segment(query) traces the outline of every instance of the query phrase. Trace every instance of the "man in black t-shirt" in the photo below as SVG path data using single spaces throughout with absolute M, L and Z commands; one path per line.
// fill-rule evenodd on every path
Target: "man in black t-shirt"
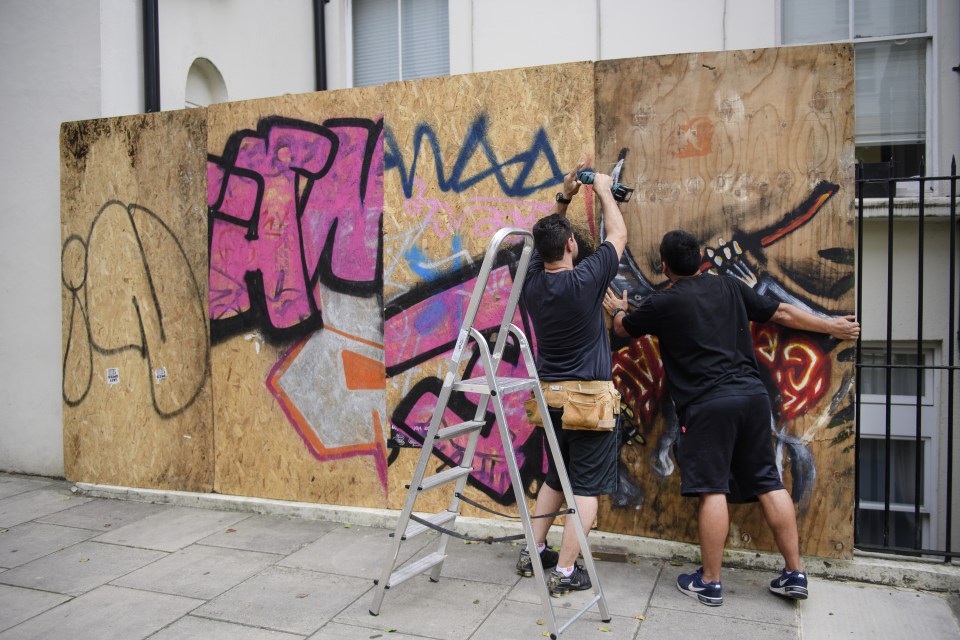
M 538 221 L 533 228 L 535 252 L 527 271 L 522 294 L 525 307 L 530 316 L 536 340 L 538 376 L 542 383 L 607 382 L 612 389 L 612 355 L 602 307 L 605 291 L 616 275 L 627 237 L 624 221 L 611 190 L 613 183 L 611 176 L 596 173 L 593 186 L 602 205 L 605 239 L 594 253 L 578 261 L 578 245 L 565 213 L 567 205 L 580 188 L 576 172 L 585 165 L 582 160 L 575 170 L 566 175 L 553 213 Z M 599 496 L 615 491 L 617 479 L 618 434 L 615 428 L 605 431 L 561 429 L 564 409 L 550 408 L 550 418 L 564 460 L 555 462 L 548 448 L 548 474 L 538 492 L 534 515 L 556 513 L 565 499 L 556 470 L 557 463 L 565 465 L 584 532 L 589 533 L 597 513 Z M 592 585 L 586 570 L 575 562 L 580 550 L 575 528 L 565 526 L 559 554 L 545 547 L 546 536 L 554 519 L 549 517 L 533 519 L 534 532 L 543 567 L 555 567 L 549 576 L 549 591 L 555 598 L 569 591 L 590 589 Z M 534 575 L 529 552 L 525 546 L 517 563 L 517 572 L 524 576 Z
M 700 272 L 701 254 L 696 238 L 683 231 L 670 231 L 659 245 L 663 270 L 672 285 L 645 297 L 634 311 L 627 313 L 627 300 L 607 291 L 603 307 L 612 314 L 617 335 L 637 337 L 648 334 L 657 335 L 667 381 L 681 425 L 677 443 L 682 495 L 699 497 L 699 531 L 703 566 L 694 573 L 678 576 L 678 589 L 710 607 L 722 604 L 721 569 L 723 550 L 729 527 L 727 500 L 732 476 L 744 501 L 759 501 L 766 521 L 785 560 L 785 570 L 769 584 L 771 592 L 801 600 L 808 596 L 806 575 L 801 564 L 795 507 L 780 478 L 771 441 L 771 405 L 754 356 L 749 322 L 775 322 L 792 328 L 829 334 L 840 340 L 856 340 L 861 329 L 854 316 L 822 317 L 760 295 L 739 280 Z

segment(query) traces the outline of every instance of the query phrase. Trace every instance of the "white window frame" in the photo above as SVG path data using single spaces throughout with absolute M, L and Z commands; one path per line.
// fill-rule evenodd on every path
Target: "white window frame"
M 875 42 L 891 42 L 901 40 L 926 40 L 925 84 L 926 90 L 925 138 L 924 143 L 925 172 L 927 176 L 935 176 L 940 174 L 939 165 L 940 142 L 936 131 L 938 119 L 938 86 L 936 69 L 939 69 L 939 55 L 935 45 L 936 35 L 931 25 L 938 25 L 938 3 L 934 0 L 926 0 L 926 31 L 920 32 L 887 36 L 855 37 L 854 2 L 867 0 L 847 0 L 849 15 L 848 26 L 848 37 L 841 40 L 832 40 L 819 42 L 848 42 L 854 45 Z M 783 43 L 783 0 L 776 0 L 776 42 L 781 46 L 795 46 Z M 927 191 L 931 193 L 935 192 L 938 181 L 927 181 Z M 912 183 L 902 184 L 901 191 L 916 186 Z M 906 193 L 897 195 L 912 195 Z
M 353 61 L 354 57 L 353 24 L 353 0 L 344 0 L 345 50 L 345 62 L 344 66 L 345 74 L 345 78 L 348 87 L 354 88 L 354 68 Z M 403 80 L 403 50 L 402 27 L 402 13 L 401 0 L 396 0 L 398 16 L 398 29 L 400 29 L 398 44 L 399 44 L 398 59 L 397 78 Z M 448 12 L 449 10 L 449 3 L 457 0 L 448 0 Z
M 937 531 L 938 480 L 937 473 L 938 463 L 939 403 L 938 372 L 930 367 L 924 370 L 924 392 L 920 397 L 923 489 L 920 508 L 922 545 L 927 549 L 933 546 L 933 532 Z M 861 392 L 861 404 L 859 429 L 861 439 L 884 439 L 886 432 L 886 394 L 868 394 Z M 890 440 L 916 441 L 916 396 L 891 395 Z M 939 348 L 925 343 L 922 348 L 923 365 L 929 367 L 938 361 Z M 891 349 L 893 353 L 916 354 L 916 344 L 909 342 L 892 342 Z M 860 499 L 859 506 L 861 511 L 883 511 L 885 503 Z M 883 341 L 863 341 L 861 351 L 872 351 L 885 352 L 887 344 Z M 910 503 L 898 503 L 891 500 L 889 507 L 891 512 L 914 513 L 914 505 Z

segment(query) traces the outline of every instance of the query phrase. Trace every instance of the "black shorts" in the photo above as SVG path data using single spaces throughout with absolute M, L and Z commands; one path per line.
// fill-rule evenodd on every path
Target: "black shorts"
M 770 404 L 767 394 L 744 396 L 724 396 L 686 406 L 677 440 L 677 453 L 681 479 L 681 495 L 692 496 L 707 493 L 726 493 L 731 502 L 755 502 L 761 494 L 784 488 L 776 463 L 772 441 Z
M 598 496 L 612 494 L 617 488 L 618 477 L 617 470 L 617 462 L 619 450 L 619 423 L 612 431 L 565 430 L 561 428 L 563 410 L 550 408 L 549 412 L 573 494 L 577 496 Z M 544 483 L 556 491 L 563 491 L 547 439 L 544 437 L 544 445 L 548 455 L 548 471 Z

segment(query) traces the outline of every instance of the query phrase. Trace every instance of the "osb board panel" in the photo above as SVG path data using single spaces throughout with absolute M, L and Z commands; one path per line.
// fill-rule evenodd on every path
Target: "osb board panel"
M 130 117 L 63 123 L 60 132 L 63 344 L 63 418 L 65 477 L 73 481 L 209 492 L 213 481 L 211 384 L 209 378 L 209 331 L 206 313 L 207 229 L 204 202 L 206 186 L 206 124 L 204 111 L 183 111 Z
M 668 56 L 603 62 L 597 65 L 598 165 L 609 163 L 626 153 L 622 181 L 637 189 L 631 202 L 623 207 L 629 230 L 628 255 L 622 262 L 619 286 L 627 288 L 635 302 L 664 283 L 657 249 L 664 231 L 685 228 L 701 240 L 716 272 L 741 279 L 770 296 L 830 314 L 849 313 L 854 309 L 853 284 L 853 55 L 850 46 L 838 45 Z M 853 496 L 852 345 L 770 326 L 753 328 L 758 358 L 772 398 L 778 457 L 798 506 L 803 554 L 846 557 L 852 553 Z M 696 501 L 679 498 L 678 475 L 670 449 L 678 424 L 665 390 L 655 342 L 641 340 L 615 351 L 615 372 L 638 435 L 621 453 L 630 481 L 599 515 L 601 529 L 672 539 L 696 541 Z M 775 549 L 757 506 L 734 507 L 729 545 L 757 549 Z
M 420 442 L 432 415 L 456 337 L 490 239 L 502 226 L 528 229 L 552 208 L 564 172 L 572 170 L 581 156 L 594 150 L 593 63 L 577 63 L 395 83 L 384 87 L 385 122 L 384 283 L 384 321 L 387 403 L 391 418 L 391 446 L 396 454 L 390 468 L 391 508 L 402 506 L 403 484 L 409 481 Z M 495 429 L 481 438 L 467 494 L 490 505 L 515 503 L 500 439 Z M 505 409 L 527 486 L 543 478 L 543 446 L 539 432 L 526 422 L 518 393 L 505 398 Z M 498 325 L 512 284 L 517 255 L 504 252 L 488 283 L 476 327 L 482 330 Z M 596 230 L 592 192 L 586 188 L 570 207 L 570 217 L 591 237 Z M 476 399 L 457 394 L 444 419 L 450 424 L 474 417 Z M 430 471 L 460 462 L 464 439 L 440 445 Z M 417 509 L 436 510 L 447 505 L 450 495 L 437 491 L 418 500 Z M 500 375 L 511 375 L 517 364 L 515 355 L 500 367 Z M 467 377 L 481 375 L 482 369 L 473 361 Z M 528 330 L 520 310 L 513 321 Z
M 210 299 L 216 430 L 216 490 L 221 493 L 359 506 L 384 506 L 387 494 L 380 249 L 383 186 L 382 111 L 379 88 L 306 94 L 216 105 L 209 108 Z

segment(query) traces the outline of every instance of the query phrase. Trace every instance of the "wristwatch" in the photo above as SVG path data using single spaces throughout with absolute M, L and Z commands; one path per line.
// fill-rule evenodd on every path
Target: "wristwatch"
M 557 192 L 555 199 L 557 203 L 568 204 L 573 200 L 569 198 L 565 198 L 562 192 Z
M 614 310 L 611 314 L 611 318 L 615 318 L 616 317 L 618 313 L 626 313 L 626 310 L 622 308 L 618 307 L 614 309 Z

